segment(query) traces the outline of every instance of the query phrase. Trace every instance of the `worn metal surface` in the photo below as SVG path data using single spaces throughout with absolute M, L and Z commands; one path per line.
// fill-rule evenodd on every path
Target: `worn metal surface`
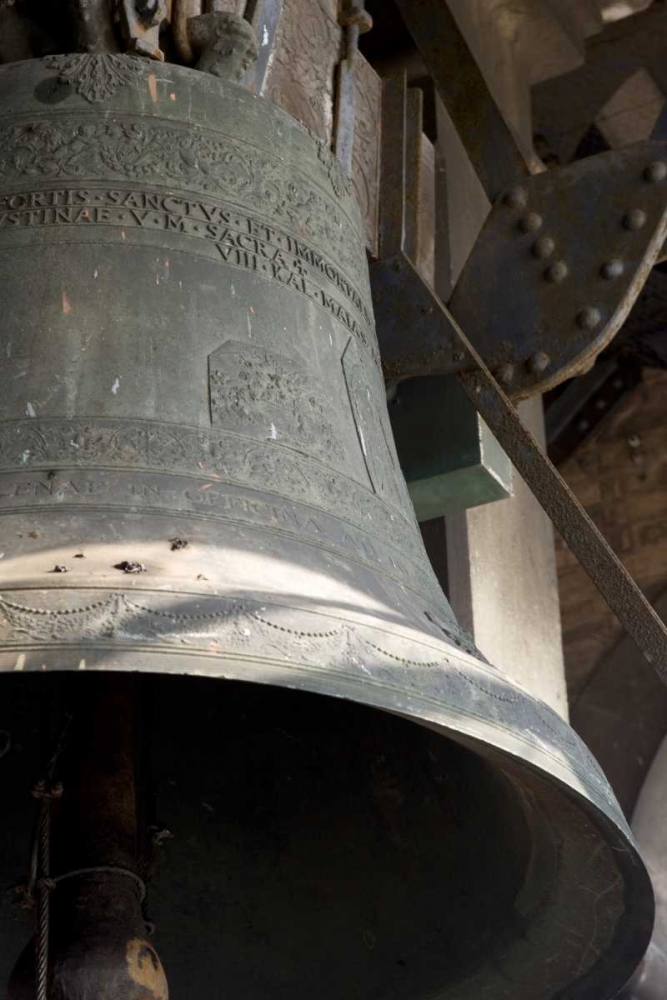
M 471 364 L 470 359 L 458 344 L 457 335 L 451 316 L 432 288 L 422 277 L 416 267 L 401 250 L 391 256 L 372 263 L 370 269 L 373 299 L 383 371 L 387 380 L 454 373 L 461 371 Z M 394 232 L 402 232 L 402 226 L 391 224 Z
M 225 988 L 228 996 L 267 996 L 267 985 L 282 981 L 292 996 L 340 997 L 353 982 L 363 995 L 467 999 L 486 993 L 529 1000 L 612 992 L 634 967 L 650 933 L 651 889 L 610 789 L 589 754 L 560 718 L 483 661 L 457 624 L 426 560 L 391 438 L 370 301 L 363 232 L 349 182 L 330 150 L 269 102 L 207 74 L 120 56 L 100 58 L 92 86 L 88 54 L 0 68 L 1 143 L 0 325 L 0 511 L 4 552 L 0 567 L 0 668 L 12 674 L 93 669 L 188 673 L 268 685 L 262 717 L 285 720 L 296 695 L 271 691 L 280 686 L 313 693 L 318 708 L 295 712 L 296 739 L 262 739 L 277 773 L 292 777 L 290 746 L 306 764 L 304 780 L 321 785 L 304 726 L 321 735 L 326 775 L 343 776 L 345 806 L 322 831 L 323 801 L 299 794 L 267 841 L 262 823 L 249 839 L 242 833 L 265 800 L 256 794 L 237 811 L 239 857 L 234 884 L 253 913 L 264 913 L 266 880 L 256 871 L 287 871 L 274 845 L 291 843 L 289 873 L 310 872 L 303 898 L 275 885 L 270 934 L 231 911 Z M 465 801 L 479 811 L 497 787 L 506 806 L 478 826 L 506 845 L 524 837 L 527 853 L 499 850 L 496 874 L 480 880 L 481 896 L 443 911 L 443 899 L 463 900 L 458 849 L 447 833 Z M 473 750 L 470 776 L 457 799 L 414 795 L 414 769 L 437 766 L 424 739 L 451 751 L 452 741 Z M 332 843 L 342 843 L 345 865 L 358 836 L 363 846 L 351 875 L 368 874 L 369 898 L 382 900 L 369 938 L 358 925 L 359 899 L 346 880 L 330 880 Z M 405 732 L 406 779 L 378 785 L 375 800 L 358 766 L 360 745 L 371 770 L 396 746 L 396 726 Z M 370 803 L 407 802 L 401 816 L 381 810 L 349 835 L 351 775 L 362 819 Z M 242 739 L 238 760 L 255 752 L 250 701 L 232 716 Z M 471 944 L 479 953 L 450 947 L 464 910 Z M 172 987 L 176 996 L 192 993 L 192 972 L 182 965 Z M 364 706 L 383 711 L 365 713 L 347 750 L 348 722 Z M 321 903 L 338 884 L 345 889 L 334 909 Z M 370 745 L 369 717 L 387 731 Z M 485 852 L 474 849 L 467 871 L 477 871 Z M 507 878 L 489 906 L 488 884 Z M 227 765 L 219 770 L 233 783 L 242 771 Z M 564 946 L 562 923 L 574 931 Z M 430 860 L 415 874 L 416 856 Z
M 647 142 L 585 159 L 513 186 L 496 202 L 460 277 L 448 307 L 512 398 L 522 398 L 547 389 L 584 370 L 616 334 L 647 279 L 663 243 L 667 229 L 667 144 Z M 485 295 L 478 294 L 483 283 Z

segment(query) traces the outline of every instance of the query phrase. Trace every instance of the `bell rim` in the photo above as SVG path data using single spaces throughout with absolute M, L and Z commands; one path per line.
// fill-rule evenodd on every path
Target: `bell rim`
M 652 933 L 655 903 L 650 878 L 627 824 L 611 796 L 605 799 L 571 767 L 567 768 L 523 733 L 511 733 L 485 716 L 471 714 L 412 691 L 406 692 L 403 705 L 397 704 L 394 686 L 363 676 L 356 678 L 301 664 L 289 663 L 253 654 L 251 663 L 236 652 L 211 654 L 206 658 L 207 670 L 202 670 L 202 654 L 157 646 L 149 653 L 145 647 L 95 643 L 93 647 L 80 641 L 75 644 L 18 646 L 0 648 L 0 672 L 53 673 L 92 672 L 144 673 L 154 676 L 184 676 L 254 684 L 334 698 L 391 714 L 428 729 L 501 766 L 508 763 L 531 775 L 564 798 L 590 820 L 613 853 L 623 879 L 627 915 L 620 919 L 614 940 L 620 940 L 620 948 L 608 948 L 579 985 L 568 986 L 567 1000 L 590 1000 L 591 974 L 595 990 L 616 992 L 627 982 L 643 957 Z M 461 668 L 480 665 L 465 652 L 448 650 L 448 660 Z M 498 680 L 528 703 L 543 705 L 498 671 Z M 554 720 L 583 744 L 564 721 L 553 712 Z M 172 670 L 164 668 L 167 659 L 179 664 Z M 438 1000 L 438 993 L 427 1000 Z M 67 659 L 74 661 L 68 670 Z

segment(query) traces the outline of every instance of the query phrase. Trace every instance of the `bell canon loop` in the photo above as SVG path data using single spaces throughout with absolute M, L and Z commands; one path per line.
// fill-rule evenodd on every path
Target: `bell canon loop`
M 121 870 L 110 898 L 123 918 L 109 939 L 99 894 L 112 891 L 101 870 L 58 884 L 52 895 L 50 959 L 59 1000 L 81 995 L 67 985 L 76 962 L 126 963 L 123 973 L 98 977 L 95 996 L 118 999 L 175 996 L 374 998 L 378 1000 L 587 1000 L 611 996 L 633 971 L 651 935 L 652 899 L 648 877 L 608 783 L 585 747 L 562 719 L 487 663 L 460 629 L 428 563 L 395 452 L 378 354 L 359 211 L 347 177 L 329 149 L 278 108 L 226 78 L 119 54 L 70 54 L 0 66 L 0 661 L 10 698 L 57 677 L 83 692 L 100 676 L 107 686 L 105 724 L 83 727 L 86 752 L 71 763 L 77 808 L 64 800 L 53 812 L 54 876 L 76 868 L 133 869 L 131 822 L 110 852 L 82 842 L 79 856 L 57 839 L 58 822 L 80 825 L 92 780 L 84 762 L 96 759 L 128 674 L 149 674 L 155 724 L 154 769 L 187 759 L 194 772 L 215 771 L 220 803 L 209 809 L 217 834 L 202 834 L 192 859 L 181 843 L 178 870 L 155 875 L 157 907 L 192 917 L 144 942 L 139 889 Z M 64 931 L 83 894 L 90 906 L 89 953 Z M 12 1000 L 31 996 L 32 951 L 13 980 Z M 210 982 L 209 953 L 223 954 L 224 982 Z M 118 789 L 133 779 L 121 754 L 113 770 Z

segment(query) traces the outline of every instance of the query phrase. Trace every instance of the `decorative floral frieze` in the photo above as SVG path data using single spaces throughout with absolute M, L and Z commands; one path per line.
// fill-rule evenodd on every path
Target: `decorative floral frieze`
M 59 54 L 48 57 L 46 63 L 48 67 L 58 72 L 59 78 L 73 87 L 77 93 L 90 103 L 100 103 L 112 98 L 119 88 L 135 82 L 141 78 L 143 70 L 141 61 L 136 57 L 113 54 Z

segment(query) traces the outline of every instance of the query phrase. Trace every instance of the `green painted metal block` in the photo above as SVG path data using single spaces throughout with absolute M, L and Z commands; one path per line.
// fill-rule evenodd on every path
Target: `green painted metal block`
M 434 376 L 404 381 L 398 386 L 389 408 L 399 458 L 418 520 L 424 521 L 459 510 L 477 506 L 506 498 L 512 494 L 512 467 L 509 459 L 477 412 L 454 376 Z

